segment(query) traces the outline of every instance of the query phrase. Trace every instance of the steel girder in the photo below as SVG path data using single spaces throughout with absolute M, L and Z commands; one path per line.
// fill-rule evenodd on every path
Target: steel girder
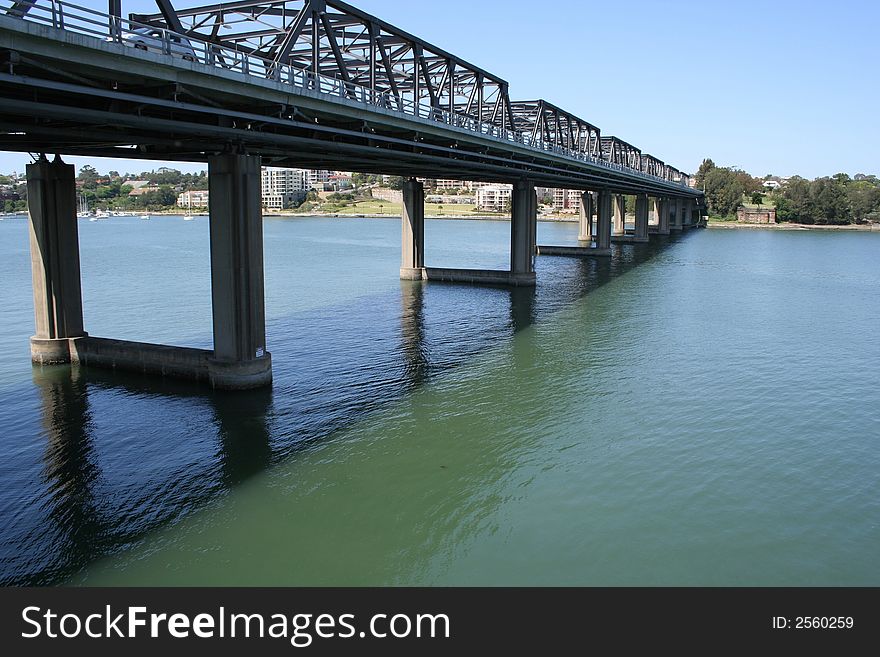
M 599 128 L 544 100 L 511 102 L 506 81 L 386 22 L 338 0 L 245 0 L 176 10 L 172 0 L 155 0 L 159 13 L 130 15 L 130 20 L 175 32 L 225 48 L 217 54 L 218 59 L 226 58 L 229 48 L 264 61 L 264 74 L 275 77 L 282 65 L 327 78 L 340 80 L 342 91 L 354 100 L 360 87 L 381 95 L 383 106 L 420 115 L 412 106 L 427 106 L 517 133 L 519 142 L 549 150 L 604 160 L 610 164 L 671 181 L 683 181 L 687 175 L 615 137 L 602 137 Z M 11 0 L 7 15 L 22 18 L 41 0 Z M 108 17 L 119 16 L 121 0 L 108 0 Z M 113 18 L 109 22 L 112 39 Z
M 674 167 L 667 164 L 664 170 L 664 177 L 667 181 L 676 182 L 680 181 L 685 174 L 684 174 Z
M 664 176 L 665 170 L 665 163 L 651 155 L 647 154 L 642 154 L 642 172 L 651 175 L 660 177 Z
M 236 49 L 272 62 L 290 65 L 305 71 L 331 77 L 381 93 L 387 93 L 400 107 L 404 101 L 424 105 L 464 114 L 507 130 L 512 127 L 508 89 L 506 81 L 388 23 L 337 0 L 248 0 L 177 10 L 169 14 L 170 0 L 157 0 L 162 13 L 147 15 L 131 14 L 131 20 L 169 29 Z
M 586 121 L 579 118 L 542 99 L 530 101 L 516 101 L 511 103 L 514 130 L 528 135 L 533 143 L 538 140 L 551 145 L 566 148 L 580 154 L 589 155 L 597 159 L 601 157 L 600 129 Z
M 602 137 L 601 141 L 602 157 L 609 163 L 633 169 L 638 171 L 642 171 L 642 159 L 641 150 L 616 137 Z

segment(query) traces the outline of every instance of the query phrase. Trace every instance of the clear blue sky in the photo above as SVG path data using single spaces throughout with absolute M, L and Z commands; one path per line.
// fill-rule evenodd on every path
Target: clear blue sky
M 353 4 L 507 79 L 513 99 L 544 98 L 599 126 L 604 134 L 617 136 L 686 171 L 693 172 L 705 156 L 724 166 L 738 166 L 757 176 L 800 174 L 810 178 L 839 172 L 880 174 L 880 74 L 877 67 L 880 62 L 880 4 L 870 0 L 843 0 L 833 3 L 788 0 L 727 2 L 647 0 L 525 2 L 521 0 L 447 0 L 441 3 L 391 0 L 350 0 Z M 146 162 L 117 162 L 94 161 L 99 170 L 135 171 L 160 165 Z M 29 156 L 0 152 L 0 171 L 21 170 Z M 123 0 L 123 11 L 154 11 L 152 0 Z M 210 4 L 209 0 L 172 0 L 178 7 Z M 104 0 L 77 0 L 79 4 L 107 10 Z

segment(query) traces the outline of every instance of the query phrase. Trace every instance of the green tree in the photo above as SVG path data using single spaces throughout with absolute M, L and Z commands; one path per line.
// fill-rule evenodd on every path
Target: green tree
M 855 221 L 860 223 L 865 221 L 871 216 L 880 212 L 880 184 L 872 184 L 869 180 L 864 179 L 854 181 L 847 185 L 846 191 L 852 217 Z
M 760 192 L 756 191 L 751 193 L 751 202 L 754 204 L 759 205 L 763 203 L 763 196 Z
M 811 183 L 811 194 L 813 199 L 814 217 L 816 223 L 825 224 L 842 224 L 851 223 L 852 217 L 846 192 L 844 177 L 836 176 L 832 178 L 825 177 L 817 179 Z
M 751 194 L 755 192 L 759 192 L 762 188 L 762 181 L 752 176 L 746 172 L 735 168 L 734 173 L 742 186 L 745 194 Z
M 97 186 L 97 182 L 99 178 L 99 174 L 95 168 L 89 165 L 83 165 L 80 169 L 77 179 L 81 184 L 84 189 L 95 189 Z
M 703 185 L 710 214 L 717 216 L 728 216 L 734 213 L 740 204 L 745 191 L 742 182 L 735 172 L 729 169 L 716 167 L 707 172 L 703 181 Z
M 402 190 L 406 179 L 400 176 L 390 176 L 387 184 L 389 188 L 396 190 Z
M 815 222 L 814 218 L 815 212 L 813 200 L 811 193 L 811 183 L 802 177 L 794 176 L 777 196 L 776 203 L 777 221 L 811 224 Z
M 695 179 L 697 187 L 702 189 L 705 178 L 708 173 L 717 167 L 711 158 L 704 159 L 695 175 Z

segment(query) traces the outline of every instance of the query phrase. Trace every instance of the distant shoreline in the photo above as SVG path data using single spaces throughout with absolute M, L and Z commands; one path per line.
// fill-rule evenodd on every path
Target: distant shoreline
M 361 213 L 270 213 L 263 216 L 271 218 L 275 217 L 282 218 L 310 217 L 335 218 L 399 219 L 401 215 L 389 214 Z M 431 215 L 426 214 L 425 219 L 455 220 L 511 221 L 509 216 L 489 215 Z M 538 221 L 554 223 L 565 223 L 578 222 L 578 217 L 539 216 Z
M 851 231 L 880 232 L 880 224 L 856 224 L 834 225 L 810 224 L 783 223 L 769 224 L 760 224 L 736 222 L 714 222 L 710 221 L 706 224 L 708 228 L 725 229 L 755 229 L 796 231 L 803 230 L 838 230 Z
M 263 218 L 337 218 L 400 219 L 400 215 L 389 214 L 359 213 L 264 213 Z M 458 220 L 510 221 L 510 216 L 488 215 L 426 215 L 425 219 Z M 146 211 L 139 213 L 132 213 L 115 217 L 111 216 L 104 219 L 146 216 L 187 216 L 179 211 Z M 555 223 L 576 223 L 580 220 L 575 216 L 555 216 L 539 215 L 537 220 L 542 222 Z M 0 214 L 0 218 L 27 218 L 26 213 L 16 213 Z M 196 212 L 189 215 L 195 217 L 208 217 L 210 213 L 202 212 Z M 81 220 L 88 217 L 80 217 Z

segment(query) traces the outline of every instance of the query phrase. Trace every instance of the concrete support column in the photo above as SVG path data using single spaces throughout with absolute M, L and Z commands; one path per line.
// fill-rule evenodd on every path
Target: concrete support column
M 402 243 L 402 254 L 400 276 L 402 280 L 421 280 L 423 276 L 424 264 L 424 185 L 413 178 L 405 182 L 403 186 Z
M 579 216 L 579 229 L 578 242 L 592 243 L 593 213 L 593 198 L 591 192 L 583 192 L 581 195 L 581 200 Z
M 674 201 L 675 205 L 675 213 L 674 222 L 671 227 L 672 230 L 678 231 L 682 230 L 682 221 L 684 210 L 685 203 L 683 199 L 677 199 Z
M 41 364 L 70 362 L 70 338 L 84 337 L 77 219 L 75 177 L 74 166 L 65 164 L 57 157 L 52 163 L 43 158 L 26 167 L 34 307 L 36 331 L 31 340 L 32 361 Z
M 670 209 L 671 201 L 667 198 L 656 198 L 656 205 L 658 213 L 658 234 L 669 235 L 670 231 L 669 224 L 670 216 Z
M 623 195 L 614 195 L 613 210 L 613 235 L 625 235 L 626 197 Z
M 683 220 L 683 224 L 685 227 L 689 227 L 693 225 L 693 213 L 695 204 L 692 199 L 687 199 L 685 202 Z
M 598 195 L 597 212 L 596 249 L 610 249 L 611 244 L 612 224 L 612 194 L 607 190 L 601 190 Z
M 271 380 L 271 355 L 266 351 L 261 193 L 261 160 L 259 156 L 243 155 L 220 155 L 209 158 L 210 224 L 210 239 L 214 348 L 209 365 L 209 374 L 212 385 L 223 388 L 250 388 L 269 384 Z
M 635 241 L 648 241 L 648 196 L 645 194 L 640 194 L 636 196 L 635 216 Z
M 536 252 L 537 209 L 537 199 L 535 190 L 533 185 L 526 181 L 520 181 L 514 184 L 511 207 L 512 214 L 511 227 L 511 275 L 534 279 L 534 259 Z

